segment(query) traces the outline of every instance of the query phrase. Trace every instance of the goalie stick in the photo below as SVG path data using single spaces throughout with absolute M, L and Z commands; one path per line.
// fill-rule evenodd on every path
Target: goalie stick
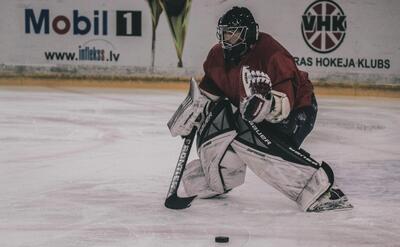
M 190 152 L 194 139 L 196 132 L 196 128 L 193 129 L 190 134 L 184 138 L 184 142 L 180 153 L 174 173 L 171 182 L 167 196 L 164 204 L 166 208 L 173 209 L 184 209 L 190 207 L 191 203 L 196 196 L 188 197 L 184 197 L 182 198 L 178 197 L 177 193 L 180 183 Z

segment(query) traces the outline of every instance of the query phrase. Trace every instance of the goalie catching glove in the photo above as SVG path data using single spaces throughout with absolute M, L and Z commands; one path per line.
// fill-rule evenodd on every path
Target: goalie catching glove
M 257 123 L 261 122 L 265 120 L 272 123 L 277 123 L 287 118 L 290 112 L 290 104 L 288 98 L 284 93 L 273 90 L 270 78 L 264 72 L 251 70 L 250 71 L 249 66 L 243 66 L 241 72 L 243 85 L 247 96 L 240 102 L 240 111 L 243 119 Z
M 176 111 L 167 124 L 172 136 L 187 136 L 191 131 L 195 127 L 199 127 L 204 119 L 208 111 L 208 106 L 211 101 L 206 97 L 202 95 L 196 81 L 192 78 L 190 82 L 190 89 L 188 95 L 180 105 Z

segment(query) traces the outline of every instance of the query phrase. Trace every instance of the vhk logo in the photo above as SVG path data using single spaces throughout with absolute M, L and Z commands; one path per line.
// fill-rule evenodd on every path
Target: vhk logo
M 41 9 L 40 12 L 36 12 L 32 9 L 25 9 L 25 33 L 29 34 L 32 32 L 36 34 L 49 34 L 51 29 L 56 33 L 62 35 L 66 34 L 70 32 L 74 35 L 83 35 L 90 34 L 108 36 L 108 11 L 103 10 L 103 11 L 94 10 L 92 16 L 87 16 L 80 14 L 78 10 L 72 10 L 72 18 L 64 15 L 52 16 L 49 9 Z M 116 36 L 141 36 L 141 11 L 116 11 L 117 20 L 116 23 Z
M 338 4 L 330 0 L 317 0 L 308 7 L 302 17 L 302 22 L 301 26 L 303 38 L 309 47 L 313 50 L 320 53 L 328 53 L 333 51 L 340 46 L 344 39 L 347 26 L 346 23 L 346 17 L 343 11 Z

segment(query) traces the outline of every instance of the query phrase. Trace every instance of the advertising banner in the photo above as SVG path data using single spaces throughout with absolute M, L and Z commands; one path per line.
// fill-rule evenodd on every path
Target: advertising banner
M 14 1 L 2 1 L 0 11 L 0 72 L 27 69 L 52 72 L 63 71 L 84 75 L 89 74 L 140 76 L 201 76 L 203 63 L 211 47 L 217 43 L 216 30 L 218 19 L 228 10 L 234 6 L 245 6 L 251 10 L 262 31 L 271 35 L 291 53 L 300 69 L 310 72 L 311 79 L 341 82 L 400 83 L 400 34 L 397 30 L 400 22 L 400 2 L 391 0 L 374 1 L 369 0 L 346 1 L 342 0 L 293 1 L 289 0 L 274 0 L 270 1 L 258 0 L 243 1 L 225 0 L 136 0 L 132 1 L 122 0 L 70 1 L 16 0 Z

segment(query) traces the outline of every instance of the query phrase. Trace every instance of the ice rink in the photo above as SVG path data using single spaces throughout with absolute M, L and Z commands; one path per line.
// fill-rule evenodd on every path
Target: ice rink
M 167 210 L 163 205 L 183 140 L 170 136 L 166 123 L 187 93 L 178 91 L 115 89 L 0 87 L 0 247 L 62 247 L 205 246 L 284 246 L 309 247 L 400 246 L 400 100 L 321 97 L 319 101 L 319 116 L 314 130 L 302 146 L 315 158 L 329 162 L 336 173 L 336 179 L 355 207 L 352 211 L 316 213 L 301 213 L 296 204 L 263 182 L 248 170 L 245 184 L 220 199 L 195 200 L 190 208 L 179 211 Z M 230 236 L 230 242 L 226 244 L 213 243 L 216 235 Z

